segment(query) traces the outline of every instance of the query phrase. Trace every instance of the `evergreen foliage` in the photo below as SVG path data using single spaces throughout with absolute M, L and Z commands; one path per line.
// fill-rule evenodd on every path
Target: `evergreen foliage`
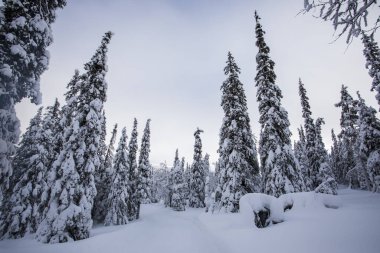
M 0 8 L 0 56 L 0 162 L 0 186 L 1 184 L 0 200 L 1 202 L 2 191 L 6 191 L 9 186 L 9 178 L 12 174 L 11 157 L 16 153 L 15 145 L 18 141 L 20 133 L 20 124 L 17 118 L 14 106 L 24 98 L 30 98 L 33 103 L 37 104 L 41 103 L 40 82 L 40 76 L 47 69 L 49 61 L 49 54 L 46 49 L 52 42 L 52 38 L 51 25 L 54 21 L 56 16 L 56 9 L 65 7 L 66 0 L 46 1 L 39 1 L 27 0 L 23 1 L 5 0 Z
M 171 175 L 172 184 L 171 189 L 172 189 L 170 205 L 171 208 L 176 211 L 184 211 L 185 209 L 186 202 L 184 196 L 184 186 L 185 188 L 184 179 L 184 175 L 183 177 L 184 172 L 182 168 L 180 160 L 178 158 L 178 148 L 176 151 L 175 159 L 172 170 Z
M 331 130 L 333 145 L 331 148 L 330 157 L 330 163 L 332 171 L 337 182 L 341 182 L 341 181 L 345 176 L 341 173 L 345 170 L 341 167 L 344 166 L 342 159 L 342 143 L 339 137 L 337 137 L 333 129 Z
M 328 154 L 323 142 L 321 134 L 321 127 L 324 122 L 323 118 L 318 118 L 315 123 L 315 137 L 316 135 L 315 144 L 315 150 L 314 148 L 315 155 L 316 159 L 317 157 L 316 163 L 319 165 L 318 172 L 316 175 L 315 182 L 316 187 L 315 192 L 337 195 L 337 184 L 333 176 L 332 169 L 331 170 Z
M 366 105 L 364 99 L 361 98 L 359 94 L 359 118 L 358 122 L 359 132 L 357 140 L 357 153 L 356 157 L 361 166 L 360 167 L 360 174 L 364 179 L 368 190 L 379 191 L 380 193 L 380 187 L 379 183 L 380 175 L 380 122 L 376 115 L 376 110 L 373 108 Z
M 105 218 L 105 225 L 121 225 L 129 223 L 129 218 L 128 200 L 129 202 L 128 185 L 129 181 L 128 180 L 128 153 L 127 138 L 126 129 L 125 126 L 122 130 L 122 134 L 116 152 L 114 162 L 111 188 L 107 197 L 106 205 L 107 203 L 107 212 Z
M 320 166 L 318 162 L 318 157 L 316 151 L 315 152 L 316 146 L 316 132 L 314 121 L 311 116 L 312 114 L 309 102 L 309 98 L 307 97 L 306 90 L 303 83 L 299 78 L 299 93 L 301 101 L 302 112 L 302 116 L 304 119 L 305 138 L 306 144 L 307 165 L 308 171 L 307 175 L 308 179 L 304 179 L 310 183 L 306 187 L 313 191 L 318 185 L 317 180 L 317 176 Z
M 49 142 L 42 128 L 42 106 L 31 121 L 29 126 L 21 141 L 17 159 L 15 163 L 15 171 L 18 171 L 17 175 L 17 179 L 13 178 L 13 184 L 12 191 L 3 204 L 0 223 L 1 232 L 0 236 L 8 238 L 19 238 L 28 233 L 35 233 L 38 225 L 41 220 L 42 211 L 46 204 L 46 196 L 41 196 L 47 187 L 45 176 L 49 159 Z M 22 151 L 25 153 L 20 153 Z
M 138 179 L 139 185 L 138 183 L 139 199 L 140 203 L 145 204 L 152 203 L 151 174 L 151 167 L 149 159 L 150 147 L 150 119 L 148 119 L 145 127 L 142 139 L 139 158 L 138 171 Z
M 251 129 L 245 93 L 243 86 L 239 79 L 240 69 L 237 65 L 230 51 L 228 54 L 227 65 L 224 70 L 227 79 L 223 83 L 221 88 L 222 92 L 222 100 L 221 105 L 224 112 L 224 118 L 220 132 L 219 149 L 219 163 L 220 173 L 218 195 L 217 203 L 219 207 L 229 212 L 237 212 L 239 209 L 239 203 L 240 197 L 247 193 L 256 192 L 260 192 L 260 186 L 259 169 L 255 144 Z
M 354 153 L 354 149 L 358 133 L 357 126 L 358 117 L 357 112 L 357 103 L 348 92 L 347 86 L 342 85 L 340 102 L 334 105 L 341 108 L 341 116 L 340 120 L 341 132 L 339 133 L 339 137 L 342 143 L 341 156 L 342 165 L 341 168 L 343 171 L 338 174 L 344 175 L 344 178 L 337 179 L 342 183 L 346 184 L 349 183 L 351 187 L 359 187 L 358 176 L 356 172 L 356 163 Z
M 300 157 L 302 166 L 308 166 L 308 172 L 303 174 L 307 190 L 314 190 L 331 194 L 337 194 L 337 185 L 334 178 L 329 157 L 324 145 L 321 134 L 321 127 L 324 122 L 323 118 L 319 118 L 314 122 L 311 116 L 312 114 L 306 90 L 300 78 L 299 83 L 299 93 L 300 97 L 305 130 L 306 135 L 303 138 L 301 132 L 299 137 L 304 139 L 306 151 L 306 157 Z
M 298 192 L 303 191 L 305 187 L 301 172 L 295 159 L 291 145 L 288 114 L 286 110 L 281 105 L 282 93 L 279 87 L 275 84 L 276 78 L 274 70 L 274 63 L 269 56 L 270 49 L 265 42 L 264 35 L 265 34 L 259 21 L 260 17 L 255 12 L 256 26 L 256 45 L 259 51 L 256 57 L 257 67 L 257 74 L 255 79 L 257 88 L 257 100 L 259 104 L 261 131 L 259 145 L 259 151 L 261 162 L 263 181 L 263 192 L 277 197 L 285 193 Z
M 309 162 L 307 154 L 307 143 L 304 130 L 302 126 L 298 129 L 299 136 L 299 140 L 294 144 L 294 154 L 297 160 L 304 179 L 305 185 L 305 190 L 308 191 L 313 190 L 313 184 L 311 180 L 309 166 Z
M 198 128 L 197 129 L 194 134 L 195 138 L 194 150 L 193 161 L 191 168 L 190 191 L 189 202 L 189 206 L 195 208 L 201 208 L 205 207 L 205 195 L 204 174 L 204 170 L 203 166 L 204 166 L 202 159 L 202 144 L 201 140 L 200 135 L 203 131 Z
M 138 120 L 134 119 L 133 130 L 132 128 L 131 138 L 128 147 L 128 163 L 127 176 L 128 198 L 127 202 L 128 212 L 128 219 L 131 221 L 139 218 L 139 206 L 140 204 L 138 198 L 138 191 L 137 187 L 138 181 L 137 172 L 138 174 L 137 167 L 137 152 L 138 148 L 137 139 L 138 134 L 137 131 L 137 121 Z
M 97 192 L 94 202 L 93 212 L 93 219 L 98 222 L 103 223 L 107 214 L 108 210 L 107 211 L 108 206 L 107 201 L 110 190 L 112 183 L 113 174 L 114 172 L 112 167 L 114 152 L 114 146 L 116 138 L 117 132 L 117 125 L 116 123 L 113 129 L 111 138 L 105 154 L 104 161 L 98 172 L 95 175 L 95 181 Z
M 373 78 L 371 90 L 376 92 L 376 98 L 378 102 L 378 103 L 380 107 L 380 51 L 379 47 L 377 43 L 374 39 L 374 34 L 368 35 L 364 33 L 362 33 L 362 41 L 364 45 L 364 48 L 363 53 L 366 59 L 366 63 L 365 67 L 369 70 L 369 74 L 371 78 Z
M 107 71 L 106 59 L 107 47 L 113 33 L 107 32 L 103 38 L 101 44 L 89 62 L 84 65 L 85 72 L 74 85 L 70 86 L 73 90 L 70 91 L 73 96 L 68 101 L 68 106 L 65 110 L 67 114 L 63 120 L 70 124 L 65 129 L 63 147 L 54 164 L 48 179 L 52 182 L 50 196 L 45 218 L 38 228 L 37 237 L 40 241 L 51 243 L 64 242 L 88 238 L 93 223 L 91 213 L 96 192 L 94 176 L 100 165 L 99 149 L 101 149 L 101 144 L 103 105 L 106 99 L 107 85 L 104 78 Z

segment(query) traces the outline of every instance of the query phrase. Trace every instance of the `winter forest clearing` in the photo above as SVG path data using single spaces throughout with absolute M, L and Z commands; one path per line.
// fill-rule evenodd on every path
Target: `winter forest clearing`
M 273 252 L 316 253 L 325 252 L 336 252 L 355 253 L 360 252 L 377 253 L 379 248 L 378 234 L 370 231 L 376 231 L 380 224 L 380 195 L 364 191 L 348 190 L 339 190 L 339 196 L 341 204 L 340 209 L 330 209 L 323 207 L 302 207 L 286 213 L 286 222 L 269 227 L 265 230 L 255 229 L 247 223 L 240 214 L 224 214 L 212 215 L 205 213 L 203 209 L 189 209 L 185 212 L 177 212 L 167 208 L 160 204 L 147 204 L 142 206 L 141 213 L 141 219 L 128 225 L 108 227 L 96 226 L 93 230 L 90 238 L 81 241 L 63 244 L 44 245 L 37 242 L 29 236 L 22 240 L 9 240 L 0 242 L 0 251 L 10 253 L 22 253 L 26 252 L 37 253 L 62 252 L 100 253 L 112 251 L 113 253 L 132 252 L 198 253 Z
M 356 1 L 346 0 L 329 1 L 305 0 L 298 19 L 310 15 L 326 24 L 332 24 L 335 32 L 333 44 L 343 40 L 346 50 L 360 51 L 361 64 L 355 61 L 336 64 L 342 55 L 326 56 L 312 40 L 322 35 L 316 32 L 311 40 L 298 29 L 310 30 L 311 23 L 286 19 L 282 22 L 277 14 L 293 13 L 293 5 L 273 6 L 266 1 L 237 1 L 236 6 L 228 1 L 218 6 L 214 3 L 165 1 L 158 3 L 126 1 L 81 3 L 62 0 L 2 0 L 0 7 L 0 252 L 211 252 L 379 252 L 380 200 L 380 123 L 377 112 L 380 104 L 380 51 L 376 33 L 380 25 L 380 6 L 377 1 L 367 0 Z M 91 30 L 99 36 L 99 28 L 105 24 L 122 35 L 119 40 L 113 31 L 106 31 L 95 49 L 90 44 Z M 59 47 L 52 51 L 63 65 L 69 55 L 70 67 L 58 67 L 50 62 L 49 48 Z M 234 27 L 225 38 L 208 44 L 230 25 Z M 24 106 L 27 100 L 40 107 L 31 116 Z M 58 23 L 59 43 L 53 43 L 53 23 Z M 67 68 L 73 70 L 64 85 L 66 89 L 59 94 L 65 74 Z M 321 83 L 320 75 L 345 81 L 341 86 L 328 78 Z M 185 30 L 194 38 L 202 31 L 201 39 L 189 42 Z M 75 36 L 75 29 L 89 23 L 92 29 L 79 29 Z M 351 83 L 360 83 L 356 93 L 352 93 Z M 137 59 L 125 56 L 140 49 Z M 275 40 L 271 34 L 283 34 L 282 28 L 287 34 Z M 304 55 L 302 50 L 311 46 L 315 48 Z M 88 15 L 97 17 L 95 23 L 89 22 Z M 53 79 L 48 82 L 44 79 L 51 71 Z M 255 61 L 239 61 L 247 55 Z M 153 18 L 145 13 L 158 13 L 159 18 Z M 75 70 L 73 58 L 82 68 Z M 301 62 L 297 68 L 289 67 L 297 61 Z M 230 22 L 217 22 L 228 16 Z M 68 37 L 72 43 L 69 47 L 65 47 Z M 201 49 L 202 53 L 195 55 L 195 48 Z M 42 92 L 50 103 L 42 101 Z M 119 14 L 127 9 L 130 15 Z M 193 59 L 196 65 L 186 64 Z M 250 23 L 245 31 L 243 23 Z M 61 13 L 63 22 L 57 22 Z M 292 121 L 299 123 L 294 129 Z M 133 99 L 137 106 L 128 103 Z

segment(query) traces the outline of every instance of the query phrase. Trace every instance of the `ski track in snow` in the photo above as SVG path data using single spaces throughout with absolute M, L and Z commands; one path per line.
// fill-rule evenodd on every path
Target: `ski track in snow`
M 205 213 L 203 209 L 188 208 L 185 212 L 177 212 L 158 204 L 142 205 L 141 219 L 126 225 L 105 227 L 101 225 L 94 226 L 89 239 L 61 244 L 43 244 L 36 241 L 30 236 L 16 240 L 6 240 L 0 241 L 0 253 L 52 253 L 152 253 L 208 253 L 283 252 L 302 253 L 307 252 L 358 253 L 356 252 L 375 253 L 380 252 L 379 234 L 378 229 L 380 225 L 380 194 L 351 190 L 340 190 L 339 195 L 344 203 L 340 209 L 300 209 L 287 212 L 285 222 L 263 229 L 258 229 L 243 221 L 240 214 L 226 214 L 222 213 L 212 215 Z

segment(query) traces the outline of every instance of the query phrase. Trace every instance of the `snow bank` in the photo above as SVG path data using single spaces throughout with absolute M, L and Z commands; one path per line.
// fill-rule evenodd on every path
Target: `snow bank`
M 240 200 L 239 204 L 240 206 L 240 211 L 242 218 L 248 223 L 257 223 L 258 216 L 263 216 L 260 218 L 266 219 L 267 213 L 269 216 L 266 223 L 263 227 L 267 226 L 267 225 L 279 223 L 285 220 L 285 211 L 290 210 L 305 209 L 328 208 L 332 208 L 336 209 L 341 207 L 341 201 L 339 197 L 335 195 L 326 194 L 311 192 L 303 192 L 299 193 L 292 193 L 283 195 L 278 198 L 268 195 L 260 193 L 252 193 L 244 195 Z

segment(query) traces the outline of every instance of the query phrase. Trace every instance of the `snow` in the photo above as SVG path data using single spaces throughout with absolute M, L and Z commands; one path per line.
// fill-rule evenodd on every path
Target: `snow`
M 380 252 L 379 234 L 378 229 L 380 225 L 380 194 L 357 190 L 343 189 L 338 192 L 338 196 L 310 193 L 302 193 L 288 194 L 279 198 L 280 203 L 291 198 L 294 202 L 294 207 L 283 214 L 285 221 L 281 223 L 260 229 L 256 228 L 253 222 L 246 221 L 241 213 L 228 213 L 210 214 L 199 208 L 195 209 L 189 208 L 184 212 L 177 212 L 158 204 L 152 204 L 142 205 L 141 219 L 122 226 L 113 226 L 109 227 L 97 226 L 91 231 L 91 237 L 84 240 L 60 244 L 43 244 L 36 241 L 30 236 L 24 239 L 0 241 L 0 252 L 12 253 L 31 252 L 43 253 L 48 252 L 79 252 L 83 253 L 126 252 L 202 253 L 257 252 L 263 253 L 268 252 L 306 252 L 310 253 L 331 252 L 358 253 L 356 252 L 376 253 Z M 340 204 L 338 208 L 325 208 L 326 203 Z M 261 195 L 262 199 L 272 199 Z
M 12 45 L 11 48 L 11 53 L 15 55 L 19 55 L 24 58 L 28 57 L 27 56 L 27 55 L 26 51 L 19 45 Z
M 12 70 L 8 64 L 3 64 L 3 68 L 0 69 L 0 73 L 8 77 L 11 77 L 12 75 Z

